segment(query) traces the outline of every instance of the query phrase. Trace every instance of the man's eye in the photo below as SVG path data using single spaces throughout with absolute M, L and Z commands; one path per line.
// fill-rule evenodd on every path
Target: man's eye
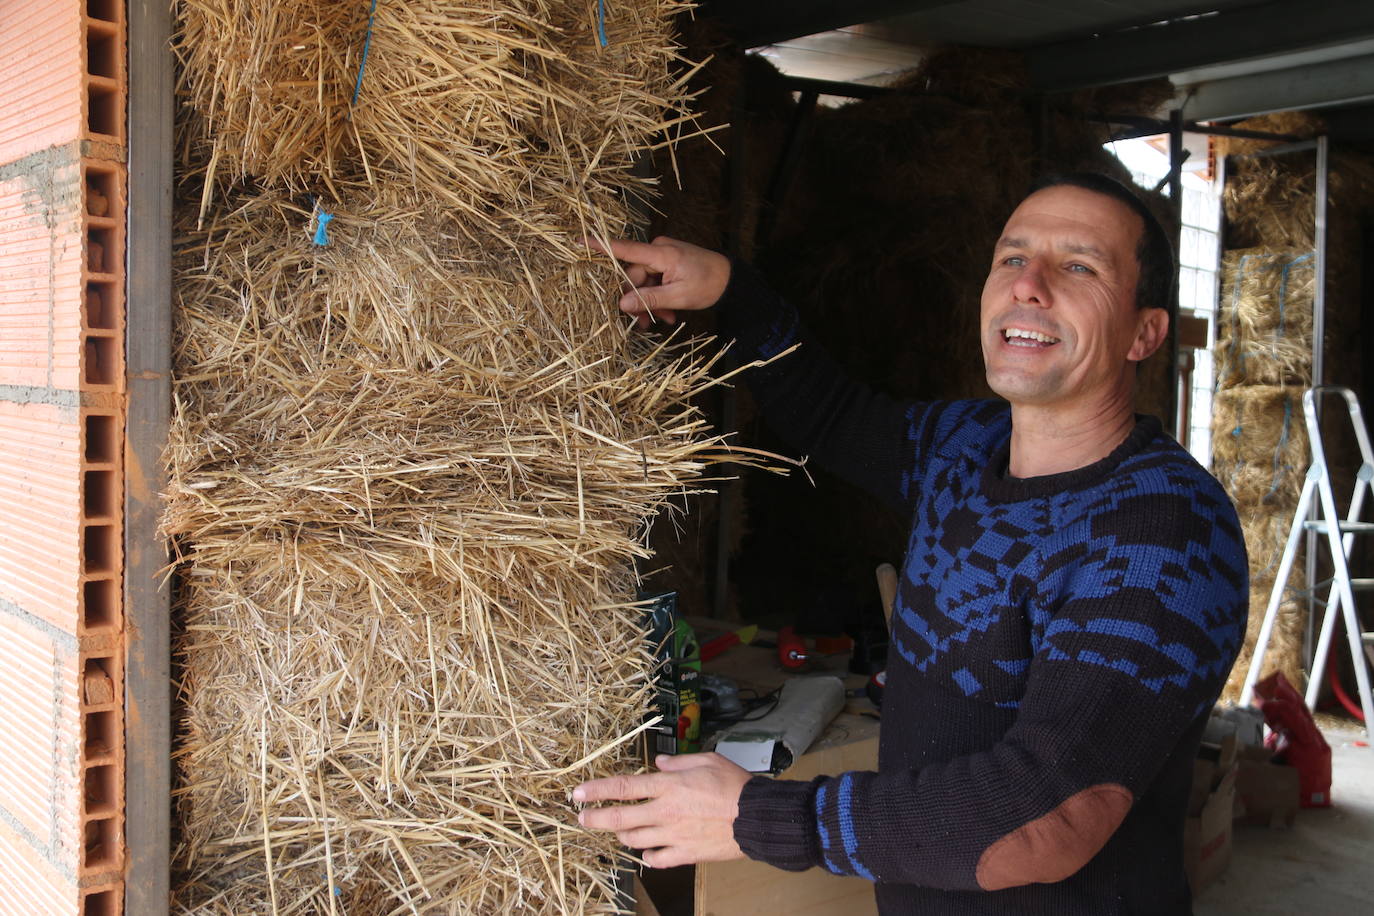
M 1010 256 L 1004 259 L 1003 263 L 1008 266 L 1019 267 L 1024 266 L 1025 260 L 1022 256 Z
M 1094 272 L 1091 268 L 1085 265 L 1076 263 L 1068 266 L 1070 271 L 1088 274 L 1093 274 Z

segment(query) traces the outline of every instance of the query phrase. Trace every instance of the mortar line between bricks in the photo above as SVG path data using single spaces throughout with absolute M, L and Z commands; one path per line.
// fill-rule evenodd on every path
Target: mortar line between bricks
M 34 833 L 19 821 L 17 817 L 0 803 L 0 820 L 22 840 L 41 856 L 45 862 L 54 868 L 62 878 L 75 885 L 77 878 L 75 871 L 71 868 L 69 863 L 63 861 L 54 856 L 51 846 L 43 844 Z
M 0 400 L 18 404 L 43 404 L 74 410 L 80 406 L 80 392 L 43 386 L 0 385 Z
M 0 598 L 0 614 L 17 619 L 31 627 L 43 633 L 53 641 L 55 647 L 69 653 L 75 653 L 79 647 L 78 638 L 73 634 L 65 632 L 56 626 L 7 600 Z
M 31 175 L 35 169 L 50 170 L 58 166 L 72 164 L 82 157 L 81 140 L 75 140 L 67 143 L 52 146 L 27 154 L 20 158 L 0 165 L 0 181 L 7 181 L 17 177 Z

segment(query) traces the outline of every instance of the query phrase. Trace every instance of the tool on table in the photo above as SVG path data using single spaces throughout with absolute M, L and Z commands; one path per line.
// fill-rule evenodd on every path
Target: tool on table
M 807 652 L 805 641 L 795 633 L 794 627 L 789 625 L 783 627 L 778 631 L 777 640 L 777 653 L 780 664 L 785 668 L 794 670 L 802 668 L 812 655 Z
M 791 678 L 783 686 L 776 707 L 760 719 L 739 722 L 722 731 L 714 750 L 750 772 L 782 772 L 806 751 L 844 707 L 845 689 L 842 681 L 833 675 Z
M 733 646 L 739 644 L 749 645 L 757 635 L 759 627 L 755 624 L 715 637 L 702 644 L 700 648 L 700 661 L 708 662 Z
M 709 729 L 713 723 L 729 724 L 744 717 L 746 713 L 745 702 L 738 685 L 732 680 L 724 676 L 703 672 L 699 690 L 704 728 Z

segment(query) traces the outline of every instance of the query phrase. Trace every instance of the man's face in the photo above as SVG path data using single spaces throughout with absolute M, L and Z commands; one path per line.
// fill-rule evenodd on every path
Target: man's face
M 1134 363 L 1151 354 L 1162 339 L 1168 320 L 1161 309 L 1136 309 L 1135 301 L 1139 267 L 1136 251 L 1144 228 L 1140 217 L 1121 201 L 1075 186 L 1055 186 L 1030 195 L 1011 215 L 997 244 L 981 300 L 981 336 L 988 383 L 994 391 L 1015 405 L 1066 407 L 1095 404 L 1119 395 L 1129 399 L 1133 385 Z

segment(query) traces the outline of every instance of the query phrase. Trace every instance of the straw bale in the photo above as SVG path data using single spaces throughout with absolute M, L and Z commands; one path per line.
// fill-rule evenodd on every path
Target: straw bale
M 1224 388 L 1248 385 L 1309 384 L 1311 376 L 1312 305 L 1314 292 L 1314 258 L 1311 251 L 1258 248 L 1227 252 L 1223 260 L 1223 280 L 1215 350 L 1217 387 Z
M 1297 593 L 1298 585 L 1293 584 L 1280 606 L 1266 651 L 1261 677 L 1278 670 L 1283 672 L 1286 678 L 1300 690 L 1304 690 L 1307 680 L 1302 651 L 1306 628 L 1307 614 L 1306 600 Z M 1259 632 L 1270 596 L 1271 580 L 1267 582 L 1252 582 L 1245 640 L 1221 694 L 1222 701 L 1238 701 L 1253 655 Z
M 1295 501 L 1310 459 L 1301 400 L 1303 388 L 1299 386 L 1250 385 L 1217 391 L 1214 399 L 1212 430 L 1213 472 L 1238 506 L 1288 506 Z
M 198 150 L 212 179 L 253 177 L 300 191 L 332 188 L 335 181 L 363 176 L 378 187 L 400 184 L 422 187 L 477 221 L 523 220 L 574 193 L 598 206 L 612 205 L 625 190 L 643 185 L 625 151 L 650 146 L 649 136 L 691 133 L 691 119 L 674 65 L 682 63 L 670 36 L 672 18 L 687 7 L 676 0 L 626 4 L 605 14 L 606 47 L 598 42 L 598 4 L 517 0 L 478 6 L 456 0 L 378 4 L 370 26 L 366 4 L 285 0 L 265 10 L 246 0 L 179 0 L 180 22 L 176 45 L 183 67 L 183 96 L 188 107 L 189 146 Z
M 1310 249 L 1251 248 L 1225 252 L 1223 260 L 1223 287 L 1219 320 L 1219 334 L 1255 340 L 1268 333 L 1310 340 L 1312 328 L 1312 300 L 1314 292 L 1314 255 Z
M 165 530 L 176 539 L 186 569 L 185 691 L 188 725 L 180 753 L 185 910 L 247 913 L 274 894 L 328 905 L 319 869 L 332 868 L 341 894 L 390 894 L 388 908 L 406 903 L 421 912 L 609 912 L 611 843 L 576 829 L 565 794 L 578 781 L 634 765 L 629 746 L 615 744 L 642 720 L 649 680 L 629 561 L 646 555 L 643 526 L 714 459 L 720 447 L 687 399 L 709 381 L 702 343 L 631 338 L 606 308 L 618 281 L 611 267 L 582 248 L 574 262 L 537 254 L 524 265 L 540 284 L 461 254 L 463 237 L 392 203 L 340 207 L 341 228 L 328 247 L 313 246 L 302 229 L 309 214 L 285 196 L 267 194 L 244 201 L 202 233 L 188 227 L 179 250 L 178 366 Z
M 1257 340 L 1248 340 L 1240 336 L 1218 336 L 1215 354 L 1215 382 L 1220 387 L 1260 385 L 1294 385 L 1305 387 L 1311 383 L 1312 351 L 1309 341 L 1274 335 L 1267 335 Z
M 1292 505 L 1245 505 L 1238 510 L 1249 562 L 1251 581 L 1258 586 L 1272 582 L 1280 563 L 1292 522 L 1296 499 Z M 1305 541 L 1300 541 L 1300 550 Z
M 348 102 L 367 24 L 358 4 L 286 1 L 263 11 L 234 0 L 184 0 L 178 4 L 180 83 L 174 404 L 163 529 L 177 551 L 181 720 L 177 750 L 177 913 L 614 913 L 613 871 L 628 860 L 612 836 L 580 829 L 568 793 L 581 780 L 634 769 L 652 680 L 634 564 L 650 556 L 646 526 L 706 484 L 708 465 L 762 461 L 713 435 L 693 400 L 714 383 L 705 340 L 632 334 L 614 309 L 620 270 L 580 242 L 630 233 L 632 202 L 652 185 L 631 175 L 634 160 L 681 129 L 689 95 L 667 22 L 681 4 L 649 1 L 607 9 L 608 47 L 596 42 L 596 3 L 508 3 L 479 10 L 444 0 L 379 5 L 359 105 Z
M 1294 137 L 1300 139 L 1311 139 L 1326 131 L 1326 121 L 1319 115 L 1304 111 L 1286 111 L 1253 117 L 1236 123 L 1232 126 L 1244 129 Z M 1284 141 L 1273 141 L 1239 137 L 1217 136 L 1214 141 L 1218 155 L 1243 155 L 1271 148 Z
M 1229 242 L 1233 247 L 1266 246 L 1311 250 L 1315 243 L 1315 179 L 1310 157 L 1258 158 L 1232 160 L 1223 200 Z

